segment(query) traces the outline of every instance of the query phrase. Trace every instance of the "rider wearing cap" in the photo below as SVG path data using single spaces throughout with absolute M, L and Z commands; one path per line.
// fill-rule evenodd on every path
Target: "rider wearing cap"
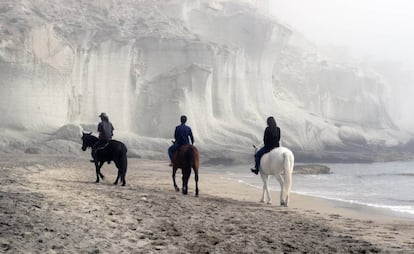
M 183 115 L 180 118 L 181 124 L 177 126 L 176 126 L 174 134 L 175 141 L 173 145 L 169 147 L 168 152 L 169 157 L 171 162 L 169 166 L 172 166 L 172 160 L 174 152 L 182 145 L 190 144 L 190 138 L 191 140 L 191 144 L 194 144 L 194 140 L 191 128 L 185 124 L 187 120 L 187 116 Z
M 97 129 L 99 134 L 98 138 L 99 138 L 98 142 L 92 147 L 92 157 L 94 158 L 97 150 L 104 148 L 109 141 L 112 137 L 114 128 L 108 117 L 106 113 L 101 113 L 99 116 L 101 120 L 101 121 L 98 125 Z M 92 163 L 95 160 L 91 160 Z

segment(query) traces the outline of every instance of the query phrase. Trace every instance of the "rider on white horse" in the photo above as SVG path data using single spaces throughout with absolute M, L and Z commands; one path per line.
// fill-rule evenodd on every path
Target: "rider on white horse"
M 277 125 L 275 119 L 271 116 L 267 118 L 267 123 L 268 127 L 266 127 L 263 140 L 264 142 L 264 146 L 260 150 L 256 152 L 255 157 L 255 167 L 250 170 L 254 173 L 258 175 L 260 164 L 260 160 L 262 156 L 266 153 L 270 152 L 273 148 L 279 147 L 280 135 L 280 129 Z

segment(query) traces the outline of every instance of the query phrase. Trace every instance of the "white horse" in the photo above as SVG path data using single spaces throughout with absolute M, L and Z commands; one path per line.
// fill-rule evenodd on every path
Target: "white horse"
M 263 190 L 261 200 L 261 202 L 265 202 L 265 191 L 267 194 L 268 205 L 272 203 L 272 202 L 268 186 L 269 178 L 272 174 L 280 184 L 281 188 L 280 195 L 280 205 L 287 207 L 289 200 L 289 193 L 291 188 L 292 182 L 292 176 L 294 164 L 294 156 L 291 150 L 285 147 L 278 147 L 273 149 L 269 152 L 263 155 L 260 161 L 260 165 L 259 170 L 261 177 L 263 181 Z M 257 148 L 254 144 L 255 152 L 257 152 Z

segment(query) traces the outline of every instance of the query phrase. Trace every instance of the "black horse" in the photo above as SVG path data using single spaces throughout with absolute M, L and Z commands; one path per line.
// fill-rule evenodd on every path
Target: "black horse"
M 96 182 L 99 183 L 99 176 L 103 181 L 104 175 L 100 171 L 102 165 L 106 162 L 114 161 L 117 168 L 118 168 L 118 172 L 116 180 L 113 184 L 117 185 L 120 179 L 123 187 L 126 183 L 125 179 L 127 168 L 127 149 L 125 145 L 121 142 L 116 140 L 110 140 L 108 144 L 104 147 L 98 150 L 94 154 L 94 158 L 97 178 Z M 98 142 L 98 138 L 94 136 L 90 133 L 83 133 L 82 138 L 83 143 L 82 146 L 82 150 L 85 151 L 88 147 L 92 147 Z

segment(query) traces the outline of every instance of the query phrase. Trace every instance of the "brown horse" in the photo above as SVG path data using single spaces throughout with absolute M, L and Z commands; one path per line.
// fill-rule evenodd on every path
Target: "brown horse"
M 173 171 L 172 175 L 174 187 L 176 191 L 179 191 L 175 179 L 176 172 L 178 168 L 182 169 L 182 192 L 185 196 L 188 191 L 188 183 L 191 173 L 191 169 L 195 170 L 194 171 L 195 177 L 195 196 L 198 196 L 199 192 L 198 185 L 199 161 L 199 151 L 195 146 L 191 145 L 181 145 L 178 150 L 174 153 L 172 162 L 173 164 Z

